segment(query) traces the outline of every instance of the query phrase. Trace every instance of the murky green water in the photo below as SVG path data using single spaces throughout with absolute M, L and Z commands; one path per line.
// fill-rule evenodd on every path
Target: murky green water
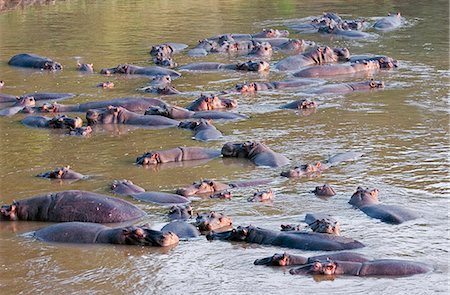
M 240 189 L 231 201 L 195 200 L 192 207 L 201 212 L 212 210 L 221 211 L 232 217 L 235 225 L 254 225 L 277 230 L 282 223 L 297 223 L 309 212 L 328 212 L 340 221 L 343 235 L 355 238 L 367 245 L 357 252 L 376 258 L 398 258 L 423 262 L 433 266 L 434 272 L 403 278 L 373 278 L 343 277 L 321 281 L 311 277 L 291 276 L 286 269 L 253 266 L 254 260 L 286 249 L 222 242 L 208 242 L 204 237 L 180 244 L 172 249 L 106 246 L 53 245 L 35 241 L 21 234 L 42 227 L 42 223 L 0 223 L 0 285 L 5 294 L 69 293 L 78 294 L 128 293 L 167 294 L 195 293 L 208 294 L 287 294 L 302 293 L 327 294 L 447 294 L 449 272 L 448 153 L 449 149 L 448 90 L 448 1 L 360 1 L 356 4 L 344 1 L 65 1 L 52 6 L 30 7 L 0 15 L 0 79 L 7 81 L 2 93 L 18 95 L 35 91 L 72 92 L 78 95 L 65 104 L 138 95 L 137 88 L 146 84 L 147 78 L 113 77 L 116 88 L 111 90 L 98 89 L 94 85 L 108 79 L 97 74 L 84 76 L 75 70 L 76 60 L 94 63 L 96 70 L 126 62 L 141 65 L 150 65 L 149 48 L 155 44 L 171 41 L 194 45 L 197 40 L 222 33 L 252 33 L 267 27 L 284 28 L 291 20 L 333 11 L 349 17 L 372 17 L 385 15 L 389 11 L 400 11 L 407 19 L 406 26 L 393 32 L 383 33 L 374 41 L 344 41 L 314 34 L 299 35 L 293 32 L 290 36 L 332 46 L 347 46 L 352 54 L 385 54 L 400 60 L 400 69 L 375 73 L 374 78 L 385 81 L 387 88 L 383 91 L 336 96 L 313 97 L 319 104 L 318 111 L 310 116 L 299 116 L 295 111 L 279 110 L 280 105 L 305 95 L 297 91 L 236 97 L 239 103 L 238 111 L 251 116 L 249 120 L 215 124 L 225 135 L 224 140 L 204 144 L 192 141 L 190 131 L 174 129 L 150 130 L 119 126 L 112 131 L 99 131 L 89 138 L 68 137 L 52 131 L 26 128 L 20 124 L 21 115 L 0 119 L 0 199 L 2 204 L 44 192 L 73 189 L 79 189 L 109 194 L 109 185 L 113 179 L 129 179 L 148 190 L 171 191 L 201 178 L 211 178 L 225 182 L 269 177 L 275 179 L 271 187 L 277 196 L 272 204 L 247 203 L 247 199 L 257 188 Z M 144 169 L 133 164 L 136 157 L 149 150 L 170 148 L 183 145 L 220 148 L 225 141 L 259 140 L 290 158 L 293 165 L 322 160 L 335 153 L 353 150 L 366 152 L 366 158 L 325 171 L 320 178 L 287 180 L 278 177 L 280 170 L 257 167 L 238 161 L 213 160 L 193 167 L 188 165 L 157 169 Z M 169 102 L 184 106 L 202 92 L 212 92 L 230 88 L 237 82 L 256 80 L 282 80 L 284 75 L 272 72 L 268 77 L 230 72 L 202 74 L 185 73 L 173 83 L 176 88 L 189 94 L 163 98 Z M 378 187 L 382 203 L 403 205 L 421 213 L 421 218 L 399 225 L 383 224 L 352 208 L 347 202 L 357 186 Z M 60 74 L 17 69 L 6 65 L 11 56 L 24 51 L 54 58 L 66 67 Z M 60 184 L 36 178 L 36 174 L 62 165 L 71 165 L 76 171 L 93 176 L 89 180 Z M 167 209 L 156 205 L 137 203 L 150 214 L 144 221 L 159 229 L 166 221 Z M 308 191 L 326 182 L 330 183 L 339 193 L 329 200 L 318 199 Z M 174 57 L 180 65 L 199 60 L 229 60 L 226 56 L 217 55 L 196 59 L 180 54 Z M 292 253 L 308 256 L 320 253 L 288 250 Z M 284 54 L 276 53 L 271 61 L 281 59 Z M 355 77 L 348 80 L 362 80 L 367 77 Z

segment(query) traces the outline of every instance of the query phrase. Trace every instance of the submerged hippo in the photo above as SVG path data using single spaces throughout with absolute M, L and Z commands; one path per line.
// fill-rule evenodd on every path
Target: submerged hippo
M 44 57 L 34 54 L 29 54 L 25 53 L 23 54 L 18 54 L 12 57 L 8 62 L 9 65 L 13 66 L 31 68 L 35 68 L 43 70 L 52 70 L 50 71 L 62 70 L 63 68 L 61 64 L 50 59 L 46 57 Z
M 86 63 L 81 63 L 77 62 L 77 70 L 83 72 L 89 73 L 93 73 L 94 71 L 93 65 L 91 62 L 90 64 Z
M 228 93 L 239 92 L 243 94 L 248 93 L 252 94 L 256 92 L 263 91 L 271 91 L 283 89 L 288 88 L 297 88 L 305 86 L 317 85 L 319 83 L 324 83 L 315 79 L 297 79 L 295 80 L 289 80 L 269 82 L 248 82 L 241 84 L 237 84 L 233 89 L 229 90 L 223 91 L 223 93 Z
M 323 26 L 321 26 L 318 30 L 319 33 L 336 35 L 336 36 L 344 38 L 353 39 L 371 39 L 376 37 L 377 35 L 372 33 L 362 32 L 363 31 L 349 29 L 350 26 L 354 26 L 353 24 L 352 24 L 347 23 L 342 25 L 330 24 Z M 361 26 L 357 23 L 355 23 L 355 27 L 356 26 Z
M 97 110 L 95 109 L 87 110 L 86 117 L 88 125 L 103 124 L 121 124 L 138 125 L 160 127 L 169 127 L 176 126 L 180 123 L 177 121 L 166 117 L 160 116 L 148 116 L 135 113 L 128 110 L 122 107 L 116 107 L 111 105 L 106 108 Z
M 325 251 L 342 250 L 355 249 L 363 247 L 365 246 L 361 243 L 353 239 L 339 236 L 317 233 L 301 232 L 297 231 L 289 232 L 274 231 L 251 226 L 245 227 L 240 226 L 235 229 L 226 232 L 218 233 L 213 232 L 207 235 L 207 240 L 221 239 L 219 240 L 241 241 L 245 242 L 299 249 L 306 250 L 321 250 Z
M 213 211 L 212 211 L 208 213 L 197 214 L 195 224 L 199 229 L 200 231 L 204 232 L 208 232 L 220 229 L 232 227 L 232 219 L 228 217 L 221 213 L 217 213 Z
M 272 256 L 260 259 L 256 259 L 254 262 L 255 265 L 278 266 L 306 265 L 312 263 L 317 260 L 325 260 L 328 258 L 334 260 L 343 261 L 364 262 L 371 260 L 362 255 L 354 252 L 347 252 L 343 251 L 343 252 L 332 253 L 328 254 L 309 257 L 310 258 L 301 256 L 289 254 L 285 252 L 281 254 L 282 253 L 277 253 Z
M 340 48 L 320 47 L 316 48 L 316 49 L 303 54 L 291 56 L 281 60 L 275 64 L 275 68 L 282 71 L 286 71 L 297 70 L 302 67 L 313 65 L 321 65 L 325 63 L 332 63 L 340 61 L 348 61 L 350 54 L 349 50 L 346 48 Z
M 167 246 L 176 245 L 179 241 L 178 236 L 171 232 L 164 232 L 152 230 L 145 226 L 131 226 L 115 228 L 111 228 L 100 224 L 81 222 L 67 222 L 69 223 L 55 224 L 36 231 L 34 235 L 37 239 L 46 242 L 69 243 L 96 243 L 113 244 L 166 247 Z
M 168 204 L 186 204 L 190 202 L 188 199 L 180 195 L 162 192 L 158 192 L 146 191 L 143 188 L 136 185 L 132 182 L 128 180 L 114 180 L 111 185 L 111 189 L 113 193 L 124 196 L 130 196 L 135 199 L 141 201 L 167 205 Z
M 419 216 L 417 213 L 411 210 L 394 205 L 388 205 L 380 204 L 378 197 L 378 189 L 369 190 L 358 187 L 356 191 L 350 199 L 349 204 L 350 204 L 359 209 L 365 213 L 369 216 L 380 220 L 387 223 L 398 224 L 411 220 L 418 218 Z
M 21 111 L 25 108 L 26 109 L 31 109 L 35 106 L 36 102 L 34 98 L 35 97 L 29 96 L 25 97 L 16 97 L 16 101 L 11 107 L 0 110 L 0 116 L 10 116 L 15 114 Z
M 313 213 L 315 214 L 308 213 L 305 217 L 305 221 L 312 230 L 313 232 L 329 234 L 338 235 L 340 235 L 340 225 L 338 221 L 336 220 L 331 216 L 327 214 L 323 214 Z
M 243 143 L 226 143 L 222 148 L 221 152 L 224 157 L 229 157 L 246 158 L 253 162 L 256 166 L 261 166 L 280 167 L 289 164 L 290 160 L 283 155 L 275 152 L 265 145 L 259 142 L 252 142 L 248 141 Z
M 299 71 L 293 74 L 296 77 L 306 77 L 310 78 L 317 77 L 317 78 L 341 75 L 352 75 L 358 73 L 364 72 L 369 73 L 375 70 L 380 69 L 380 64 L 376 61 L 366 61 L 362 62 L 358 62 L 347 64 L 330 64 L 318 66 L 312 66 Z
M 372 28 L 383 31 L 388 31 L 396 29 L 401 26 L 404 20 L 399 11 L 398 13 L 389 13 L 387 17 L 382 18 L 376 21 Z
M 194 111 L 207 111 L 219 109 L 226 109 L 233 108 L 237 107 L 237 100 L 233 99 L 223 98 L 221 98 L 215 95 L 206 95 L 202 94 L 201 96 L 186 107 L 187 110 Z
M 309 110 L 318 108 L 317 107 L 317 104 L 313 101 L 311 101 L 307 99 L 300 99 L 295 101 L 284 105 L 279 108 L 288 109 Z
M 172 149 L 160 151 L 155 152 L 155 151 L 145 153 L 141 156 L 136 159 L 136 164 L 141 165 L 154 165 L 164 163 L 173 162 L 177 162 L 195 160 L 210 159 L 215 158 L 220 156 L 220 151 L 213 149 L 204 148 L 198 147 L 178 147 Z
M 105 68 L 100 71 L 101 74 L 109 75 L 114 74 L 142 75 L 147 76 L 159 76 L 170 75 L 172 79 L 177 78 L 181 76 L 181 74 L 173 70 L 168 69 L 156 66 L 148 67 L 142 67 L 134 65 L 128 64 L 121 64 L 116 67 L 110 68 Z
M 336 191 L 329 185 L 327 184 L 322 185 L 324 186 L 316 186 L 316 188 L 311 192 L 313 193 L 317 196 L 326 197 L 330 197 L 336 195 Z
M 18 98 L 17 96 L 1 94 L 0 92 L 0 101 L 1 103 L 8 102 L 15 102 L 15 104 L 19 98 L 19 100 L 21 99 L 29 97 L 33 97 L 35 101 L 47 100 L 58 101 L 72 98 L 76 95 L 75 94 L 69 93 L 55 93 L 42 92 L 38 92 L 34 93 L 31 93 L 23 95 Z
M 181 122 L 178 126 L 179 128 L 183 128 L 193 130 L 194 134 L 192 138 L 199 141 L 206 141 L 215 140 L 220 138 L 224 135 L 211 123 L 211 120 L 206 120 L 202 119 L 199 121 Z
M 81 127 L 83 123 L 82 119 L 79 117 L 69 117 L 63 114 L 64 115 L 59 115 L 52 118 L 47 117 L 43 116 L 29 116 L 25 118 L 21 121 L 24 125 L 29 127 L 46 128 L 54 128 L 58 129 L 63 128 L 67 128 L 72 129 Z
M 177 189 L 176 193 L 185 196 L 202 195 L 206 194 L 211 195 L 233 188 L 252 187 L 250 186 L 264 185 L 269 183 L 273 180 L 269 179 L 263 179 L 244 181 L 233 182 L 229 184 L 222 183 L 214 180 L 205 179 L 193 182 L 193 184 L 187 187 L 183 188 Z
M 154 106 L 145 111 L 145 115 L 158 115 L 178 120 L 181 119 L 188 119 L 192 118 L 197 119 L 208 119 L 219 120 L 223 119 L 228 120 L 232 120 L 247 119 L 248 116 L 241 114 L 232 112 L 214 111 L 202 111 L 194 112 L 182 107 L 165 104 L 161 106 Z
M 161 230 L 161 232 L 165 233 L 167 232 L 171 232 L 175 234 L 180 238 L 185 239 L 194 238 L 200 236 L 200 232 L 197 228 L 196 226 L 183 220 L 175 220 L 165 225 Z
M 57 168 L 54 170 L 38 174 L 37 177 L 40 177 L 54 179 L 68 179 L 72 180 L 79 179 L 84 179 L 88 177 L 71 169 L 69 165 L 64 167 Z
M 143 211 L 134 205 L 126 201 L 119 199 L 95 193 L 76 190 L 70 190 L 37 196 L 17 201 L 14 201 L 12 205 L 5 205 L 0 208 L 0 220 L 6 220 L 13 221 L 18 220 L 58 222 L 78 221 L 100 223 L 114 223 L 137 219 L 145 215 Z
M 68 135 L 75 136 L 86 136 L 90 135 L 93 131 L 91 127 L 89 126 L 82 126 L 84 127 L 75 128 L 71 129 L 68 134 Z
M 193 217 L 193 210 L 191 206 L 187 205 L 175 205 L 171 207 L 168 214 L 169 219 L 174 220 L 185 220 L 189 219 Z
M 421 263 L 411 261 L 391 259 L 384 259 L 361 262 L 345 261 L 340 261 L 329 259 L 322 259 L 297 268 L 291 269 L 290 273 L 294 275 L 325 275 L 329 276 L 340 275 L 365 276 L 407 276 L 424 273 L 431 271 L 430 267 Z
M 259 191 L 254 193 L 253 196 L 248 198 L 247 201 L 250 202 L 261 202 L 272 201 L 274 197 L 274 194 L 272 190 L 270 188 L 269 190 Z
M 359 82 L 352 82 L 342 83 L 336 84 L 326 85 L 313 89 L 307 91 L 308 93 L 319 94 L 341 94 L 350 93 L 356 91 L 369 91 L 377 89 L 384 89 L 385 85 L 383 81 L 376 81 L 372 79 L 371 80 Z
M 251 60 L 246 62 L 234 64 L 227 64 L 212 62 L 206 62 L 196 63 L 184 65 L 179 68 L 180 70 L 199 71 L 207 71 L 228 70 L 247 71 L 262 72 L 270 70 L 270 65 L 264 61 L 253 61 Z

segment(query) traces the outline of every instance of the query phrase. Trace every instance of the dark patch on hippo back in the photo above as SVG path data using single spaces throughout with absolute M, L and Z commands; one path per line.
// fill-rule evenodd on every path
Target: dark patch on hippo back
M 176 234 L 179 238 L 185 238 L 185 239 L 198 237 L 200 234 L 199 230 L 193 225 L 185 221 L 179 220 L 178 220 L 170 222 L 161 229 L 162 232 L 172 232 Z
M 160 192 L 142 192 L 144 193 L 140 193 L 132 195 L 133 198 L 144 202 L 148 202 L 167 205 L 174 204 L 187 204 L 191 202 L 186 198 L 182 196 L 175 194 Z

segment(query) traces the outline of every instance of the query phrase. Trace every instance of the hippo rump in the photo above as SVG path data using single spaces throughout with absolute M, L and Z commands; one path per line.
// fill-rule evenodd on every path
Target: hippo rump
M 39 240 L 49 242 L 90 244 L 94 243 L 111 244 L 147 246 L 157 246 L 164 247 L 178 244 L 179 239 L 177 235 L 171 232 L 164 232 L 152 230 L 145 226 L 131 226 L 115 228 L 111 228 L 100 224 L 83 222 L 66 222 L 68 223 L 55 224 L 36 231 L 33 236 Z
M 44 70 L 52 70 L 50 71 L 62 70 L 63 68 L 61 64 L 50 59 L 49 58 L 40 56 L 35 54 L 30 54 L 24 53 L 22 54 L 18 54 L 12 57 L 8 62 L 9 65 L 13 66 L 29 68 L 34 68 Z
M 348 61 L 350 54 L 349 50 L 346 48 L 337 48 L 323 47 L 319 47 L 314 50 L 312 50 L 306 53 L 292 56 L 286 58 L 281 60 L 275 64 L 275 68 L 281 71 L 297 70 L 302 67 L 313 65 L 321 65 L 325 63 L 331 63 L 341 61 Z
M 389 13 L 388 16 L 387 16 L 376 21 L 372 28 L 383 31 L 388 31 L 396 29 L 401 26 L 404 21 L 403 17 L 401 16 L 400 12 L 396 12 L 398 13 Z
M 252 142 L 248 141 L 243 143 L 226 143 L 222 148 L 221 152 L 224 157 L 229 157 L 246 158 L 253 162 L 255 165 L 259 166 L 280 167 L 289 164 L 290 160 L 283 155 L 275 152 L 265 145 L 259 142 Z
M 358 62 L 347 64 L 329 64 L 317 66 L 312 66 L 299 71 L 293 74 L 293 76 L 298 77 L 312 78 L 329 77 L 341 75 L 352 75 L 363 72 L 370 73 L 373 71 L 380 69 L 380 64 L 376 61 L 367 61 L 363 62 Z
M 343 261 L 362 262 L 366 262 L 370 260 L 363 255 L 353 252 L 349 252 L 344 251 L 340 252 L 327 254 L 309 257 L 310 258 L 297 255 L 289 254 L 285 252 L 281 254 L 282 253 L 277 253 L 272 256 L 267 257 L 260 259 L 256 259 L 254 262 L 255 265 L 278 266 L 306 265 L 312 263 L 317 260 L 325 260 L 328 258 L 334 260 Z
M 164 163 L 173 162 L 177 162 L 195 160 L 210 159 L 215 158 L 220 156 L 220 151 L 213 149 L 204 148 L 198 147 L 178 147 L 172 149 L 154 152 L 148 152 L 141 156 L 136 159 L 136 164 L 141 165 L 154 165 Z
M 139 114 L 129 111 L 122 107 L 109 106 L 104 109 L 92 109 L 86 112 L 86 117 L 88 125 L 103 124 L 120 124 L 137 125 L 159 127 L 173 127 L 178 125 L 180 123 L 177 121 L 166 117 L 160 116 L 148 116 Z
M 233 99 L 223 98 L 221 98 L 215 95 L 206 95 L 202 94 L 198 99 L 194 100 L 191 104 L 186 107 L 187 110 L 194 111 L 208 111 L 218 109 L 226 109 L 233 108 L 237 107 L 237 100 Z
M 166 105 L 161 106 L 157 106 L 151 107 L 147 110 L 146 109 L 145 115 L 158 115 L 177 120 L 194 118 L 195 119 L 202 119 L 225 120 L 232 120 L 247 119 L 248 116 L 241 114 L 232 112 L 216 111 L 198 111 L 194 112 L 182 107 L 165 104 Z
M 124 200 L 90 192 L 75 190 L 70 190 L 37 196 L 22 200 L 16 201 L 11 205 L 5 205 L 0 208 L 0 220 L 7 220 L 11 221 L 18 220 L 56 222 L 64 222 L 75 221 L 101 223 L 114 223 L 137 219 L 145 215 L 143 211 L 134 205 Z
M 63 114 L 64 115 L 59 115 L 52 118 L 47 117 L 43 116 L 27 116 L 21 121 L 25 126 L 39 128 L 50 128 L 59 129 L 66 128 L 71 129 L 78 128 L 82 127 L 83 122 L 80 117 L 69 117 Z
M 290 270 L 290 273 L 294 275 L 322 275 L 331 276 L 340 275 L 363 276 L 407 276 L 430 272 L 431 268 L 425 264 L 411 261 L 391 259 L 384 259 L 361 262 L 345 261 L 341 261 L 330 259 L 322 259 Z
M 181 76 L 181 74 L 173 70 L 168 69 L 157 66 L 146 67 L 142 67 L 134 65 L 128 64 L 121 64 L 116 67 L 101 69 L 100 73 L 105 75 L 118 74 L 138 75 L 151 76 L 160 76 L 169 75 L 172 79 L 177 78 Z
M 150 107 L 155 106 L 161 106 L 165 105 L 165 102 L 159 99 L 154 98 L 140 97 L 126 97 L 124 98 L 118 98 L 102 101 L 87 102 L 85 103 L 69 105 L 58 104 L 58 103 L 45 104 L 38 108 L 37 107 L 37 111 L 42 112 L 86 112 L 91 109 L 97 109 L 106 108 L 109 106 L 122 107 L 132 112 L 143 112 Z
M 146 191 L 142 188 L 136 185 L 132 182 L 128 180 L 114 180 L 111 185 L 111 189 L 113 193 L 118 194 L 124 196 L 130 196 L 135 199 L 140 201 L 153 203 L 165 205 L 182 204 L 187 204 L 191 202 L 186 198 L 177 194 L 168 193 L 162 192 L 158 192 Z
M 88 177 L 71 169 L 69 165 L 64 167 L 56 168 L 55 170 L 49 171 L 35 175 L 38 177 L 53 179 L 73 180 L 80 179 L 84 179 Z
M 361 243 L 353 239 L 340 236 L 319 233 L 315 233 L 295 231 L 286 232 L 280 231 L 274 231 L 252 226 L 244 227 L 239 226 L 235 229 L 226 232 L 218 233 L 213 232 L 207 235 L 207 240 L 221 239 L 219 240 L 241 241 L 249 243 L 253 243 L 298 249 L 307 250 L 317 250 L 330 251 L 356 249 L 365 246 Z
M 399 224 L 404 222 L 418 218 L 419 216 L 417 213 L 411 210 L 394 205 L 390 205 L 380 204 L 378 198 L 378 189 L 369 190 L 358 187 L 355 193 L 354 193 L 348 203 L 359 209 L 365 213 L 369 216 L 373 218 L 379 219 L 383 222 L 395 224 Z
M 181 122 L 178 126 L 179 128 L 183 128 L 193 130 L 194 134 L 192 138 L 199 141 L 205 141 L 216 140 L 222 137 L 223 136 L 221 132 L 211 123 L 211 120 L 206 120 L 202 119 L 199 121 Z

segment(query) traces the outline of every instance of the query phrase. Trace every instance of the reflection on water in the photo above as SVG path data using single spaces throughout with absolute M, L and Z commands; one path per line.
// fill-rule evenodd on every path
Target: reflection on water
M 288 269 L 254 266 L 253 260 L 286 250 L 275 247 L 197 239 L 182 242 L 174 249 L 164 249 L 97 245 L 89 246 L 46 244 L 23 235 L 45 225 L 37 222 L 0 223 L 0 286 L 10 293 L 163 293 L 168 294 L 195 293 L 291 294 L 300 290 L 317 294 L 350 294 L 428 294 L 448 291 L 448 230 L 449 165 L 448 160 L 448 2 L 361 1 L 356 4 L 341 0 L 303 1 L 203 1 L 88 1 L 78 0 L 28 8 L 0 14 L 0 79 L 6 82 L 0 93 L 15 95 L 36 92 L 66 92 L 78 94 L 66 104 L 142 95 L 135 90 L 149 83 L 146 77 L 108 76 L 115 85 L 114 90 L 94 87 L 106 78 L 97 74 L 81 74 L 76 71 L 76 61 L 94 63 L 95 71 L 122 63 L 130 63 L 142 66 L 152 65 L 149 50 L 152 45 L 167 42 L 179 42 L 194 46 L 199 39 L 223 33 L 252 33 L 271 26 L 281 29 L 301 19 L 332 10 L 346 17 L 362 17 L 370 20 L 392 11 L 400 11 L 408 23 L 398 30 L 379 34 L 375 40 L 345 40 L 317 34 L 298 34 L 292 31 L 291 36 L 334 47 L 348 47 L 352 54 L 384 54 L 399 60 L 400 67 L 392 71 L 378 71 L 370 75 L 328 79 L 330 84 L 372 78 L 386 82 L 384 91 L 356 92 L 344 95 L 308 95 L 308 87 L 247 95 L 229 94 L 240 103 L 237 111 L 250 116 L 248 120 L 214 123 L 224 135 L 223 140 L 203 143 L 193 141 L 191 132 L 177 128 L 149 129 L 128 126 L 98 127 L 90 138 L 65 136 L 62 132 L 28 128 L 19 124 L 24 114 L 0 118 L 0 198 L 3 203 L 51 191 L 78 189 L 110 194 L 110 183 L 115 179 L 129 179 L 149 191 L 172 192 L 202 178 L 228 182 L 272 178 L 270 185 L 257 187 L 263 189 L 273 188 L 276 196 L 271 205 L 246 202 L 257 188 L 235 188 L 232 200 L 193 199 L 192 205 L 197 212 L 220 211 L 233 218 L 235 225 L 255 225 L 276 230 L 284 223 L 300 223 L 306 213 L 321 212 L 333 215 L 341 224 L 342 234 L 362 241 L 367 246 L 357 251 L 370 257 L 407 259 L 426 263 L 434 267 L 433 273 L 398 279 L 379 278 L 337 277 L 328 279 L 288 275 Z M 137 157 L 148 151 L 184 146 L 200 146 L 219 149 L 226 141 L 259 140 L 291 159 L 292 166 L 323 160 L 334 154 L 347 151 L 363 151 L 367 156 L 356 162 L 347 162 L 323 171 L 319 177 L 294 179 L 279 177 L 281 170 L 254 166 L 249 162 L 236 159 L 219 159 L 146 168 L 134 164 Z M 251 81 L 279 81 L 287 78 L 282 72 L 273 72 L 263 76 L 253 73 L 229 72 L 185 73 L 173 82 L 174 87 L 187 94 L 161 97 L 170 103 L 185 107 L 201 93 L 213 93 L 233 88 L 235 84 Z M 357 186 L 380 189 L 380 202 L 404 206 L 420 212 L 421 218 L 399 225 L 389 225 L 370 218 L 347 203 Z M 64 65 L 64 71 L 52 73 L 14 68 L 6 65 L 10 57 L 23 51 L 51 57 Z M 34 177 L 39 173 L 66 164 L 91 178 L 74 182 L 54 182 Z M 124 197 L 149 213 L 142 221 L 158 227 L 168 221 L 166 206 L 143 203 Z M 279 106 L 301 98 L 314 99 L 319 105 L 317 111 L 306 116 L 295 110 L 280 110 Z M 200 61 L 237 62 L 243 59 L 216 54 L 201 58 L 193 58 L 181 53 L 173 57 L 179 65 Z M 317 198 L 309 191 L 327 182 L 336 189 L 337 195 L 328 199 Z M 291 250 L 290 253 L 312 256 L 320 252 Z M 276 52 L 270 63 L 285 57 L 286 53 Z

